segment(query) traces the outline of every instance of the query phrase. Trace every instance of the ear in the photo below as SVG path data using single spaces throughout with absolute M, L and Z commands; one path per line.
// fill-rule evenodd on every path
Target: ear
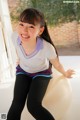
M 43 32 L 44 31 L 44 27 L 41 27 L 38 35 L 40 36 Z

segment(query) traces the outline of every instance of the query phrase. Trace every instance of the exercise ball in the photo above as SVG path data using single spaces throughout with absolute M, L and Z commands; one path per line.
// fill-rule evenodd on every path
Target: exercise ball
M 50 80 L 47 90 L 43 99 L 43 102 L 42 103 L 45 108 L 49 110 L 56 120 L 62 120 L 62 119 L 65 115 L 70 105 L 72 97 L 72 91 L 70 83 L 70 80 L 66 78 L 62 75 L 59 73 L 54 69 L 54 71 L 53 78 Z

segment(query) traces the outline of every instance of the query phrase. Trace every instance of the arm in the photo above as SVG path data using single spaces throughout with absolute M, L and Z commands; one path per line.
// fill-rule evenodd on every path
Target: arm
M 16 56 L 16 62 L 15 60 L 16 65 L 17 67 L 20 61 L 16 48 L 17 46 L 17 40 L 18 36 L 17 32 L 13 32 L 11 36 L 14 48 L 15 48 Z
M 19 59 L 17 59 L 16 62 L 16 66 L 20 65 L 19 64 Z
M 18 66 L 20 61 L 20 60 L 18 56 L 17 51 L 16 52 L 17 57 L 16 60 L 16 66 Z
M 58 58 L 57 57 L 54 59 L 50 59 L 51 64 L 55 67 L 54 68 L 64 75 L 65 77 L 70 78 L 71 78 L 71 77 L 74 73 L 74 71 L 70 69 L 66 71 L 64 69 Z

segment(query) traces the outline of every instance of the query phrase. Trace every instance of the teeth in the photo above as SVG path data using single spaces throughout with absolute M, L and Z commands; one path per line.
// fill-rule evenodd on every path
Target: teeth
M 20 35 L 24 38 L 29 38 L 29 36 L 24 35 Z

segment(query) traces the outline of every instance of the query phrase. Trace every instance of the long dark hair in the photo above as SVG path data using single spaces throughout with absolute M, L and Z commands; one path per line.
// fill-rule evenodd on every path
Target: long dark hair
M 43 32 L 40 36 L 41 37 L 46 41 L 53 45 L 55 49 L 57 55 L 58 57 L 58 53 L 57 50 L 50 37 L 46 23 L 44 19 L 44 17 L 43 13 L 42 13 L 36 9 L 32 8 L 28 8 L 26 9 L 20 14 L 19 21 L 31 24 L 36 25 L 36 24 L 40 24 L 41 27 L 44 27 L 44 31 Z

